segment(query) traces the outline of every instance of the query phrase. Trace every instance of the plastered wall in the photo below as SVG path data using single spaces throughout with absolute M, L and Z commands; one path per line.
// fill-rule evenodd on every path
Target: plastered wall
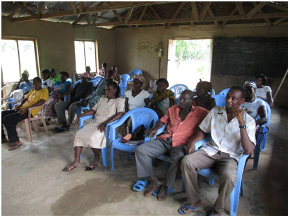
M 159 75 L 159 59 L 157 53 L 157 49 L 161 41 L 163 44 L 163 55 L 161 59 L 161 77 L 167 77 L 168 53 L 168 45 L 169 39 L 199 39 L 203 38 L 208 39 L 212 39 L 215 37 L 288 37 L 288 26 L 277 26 L 273 27 L 245 27 L 247 28 L 239 27 L 227 27 L 222 30 L 220 29 L 197 29 L 171 28 L 167 29 L 161 28 L 140 28 L 136 31 L 129 29 L 116 29 L 117 51 L 117 63 L 120 73 L 126 73 L 137 68 L 142 70 L 146 78 L 146 82 L 143 88 L 148 88 L 148 83 L 150 79 L 157 79 Z M 247 78 L 238 76 L 216 76 L 212 74 L 211 79 L 214 88 L 217 93 L 224 89 L 234 85 L 242 85 Z M 286 79 L 276 98 L 276 103 L 288 106 L 288 80 Z M 274 93 L 277 89 L 282 78 L 272 78 L 268 74 L 268 85 L 270 85 Z
M 61 71 L 67 71 L 71 76 L 75 71 L 75 63 L 74 40 L 90 40 L 94 41 L 97 40 L 99 49 L 98 54 L 100 63 L 106 61 L 109 67 L 116 64 L 116 57 L 115 46 L 116 42 L 115 35 L 115 31 L 113 30 L 96 29 L 95 27 L 77 28 L 74 29 L 71 24 L 61 23 L 57 23 L 42 21 L 20 22 L 10 22 L 8 18 L 2 16 L 2 39 L 4 36 L 21 37 L 29 37 L 36 38 L 38 47 L 39 57 L 39 64 L 40 70 L 46 68 L 54 68 L 58 74 Z

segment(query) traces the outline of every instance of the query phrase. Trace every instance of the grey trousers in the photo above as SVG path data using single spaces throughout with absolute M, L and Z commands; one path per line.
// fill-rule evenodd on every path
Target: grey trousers
M 229 154 L 220 152 L 210 157 L 204 150 L 200 150 L 184 157 L 181 163 L 181 168 L 186 188 L 187 199 L 189 204 L 193 205 L 200 200 L 199 192 L 197 180 L 198 173 L 197 172 L 203 169 L 213 167 L 211 166 L 216 165 L 220 178 L 218 192 L 218 197 L 214 205 L 215 212 L 223 212 L 224 210 L 226 200 L 230 195 L 235 185 L 237 178 L 237 161 L 229 156 Z
M 166 153 L 170 153 L 169 154 L 172 160 L 170 167 L 167 173 L 167 177 L 166 181 L 167 183 L 167 187 L 172 188 L 174 184 L 181 161 L 184 156 L 185 156 L 186 146 L 184 145 L 173 147 L 172 146 L 171 138 L 168 138 L 168 140 L 158 139 L 145 143 L 137 147 L 135 151 L 136 164 L 138 177 L 154 176 L 154 172 L 152 164 L 151 159 L 157 157 Z
M 80 106 L 80 101 L 72 103 L 69 107 L 68 101 L 63 101 L 65 102 L 59 102 L 55 104 L 55 108 L 57 116 L 58 121 L 59 125 L 61 123 L 65 123 L 69 125 L 71 124 L 75 116 L 75 114 L 77 110 Z M 68 109 L 68 123 L 67 123 L 65 115 L 65 110 Z

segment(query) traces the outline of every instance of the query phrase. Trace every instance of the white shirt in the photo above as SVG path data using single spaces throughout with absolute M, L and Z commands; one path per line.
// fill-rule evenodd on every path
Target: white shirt
M 148 98 L 150 96 L 149 92 L 148 92 L 144 90 L 142 90 L 139 94 L 134 97 L 132 95 L 132 90 L 127 90 L 129 91 L 125 92 L 125 97 L 129 98 L 128 99 L 129 110 L 130 110 L 141 107 L 145 107 L 145 104 L 144 99 Z
M 210 133 L 211 137 L 209 141 L 203 144 L 202 149 L 210 156 L 214 155 L 219 151 L 229 154 L 231 158 L 238 160 L 243 155 L 244 151 L 241 144 L 241 137 L 239 125 L 237 118 L 238 117 L 234 117 L 228 124 L 226 109 L 226 107 L 222 106 L 216 106 L 211 110 L 199 126 L 202 131 L 206 133 Z M 255 120 L 245 112 L 243 119 L 246 126 L 246 130 L 248 134 L 250 140 L 256 145 L 255 133 L 256 129 L 255 124 Z
M 261 88 L 257 88 L 256 91 L 256 96 L 259 97 L 259 96 L 266 100 L 267 98 L 267 92 L 272 92 L 271 88 L 269 86 L 265 86 Z
M 52 81 L 50 79 L 50 78 L 46 80 L 44 80 L 46 81 L 42 80 L 42 88 L 45 88 L 53 86 L 52 85 Z
M 266 108 L 265 102 L 263 100 L 259 99 L 256 99 L 252 102 L 244 102 L 240 107 L 248 113 L 252 118 L 256 119 L 258 115 L 258 108 L 262 106 L 265 106 L 265 110 Z

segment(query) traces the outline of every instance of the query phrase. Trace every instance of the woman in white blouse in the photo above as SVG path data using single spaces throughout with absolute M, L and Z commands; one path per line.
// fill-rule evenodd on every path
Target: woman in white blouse
M 272 91 L 270 87 L 269 86 L 265 86 L 267 80 L 267 76 L 263 75 L 265 74 L 261 74 L 256 77 L 255 82 L 257 86 L 256 95 L 259 98 L 261 98 L 265 100 L 269 104 L 271 108 L 274 106 L 274 103 L 272 95 Z
M 125 94 L 126 98 L 125 99 L 125 111 L 127 112 L 133 109 L 141 107 L 144 107 L 148 105 L 150 101 L 149 97 L 150 95 L 147 91 L 143 90 L 142 89 L 143 84 L 145 81 L 145 77 L 144 79 L 143 75 L 135 75 L 134 79 L 133 80 L 133 88 L 132 90 L 128 90 Z

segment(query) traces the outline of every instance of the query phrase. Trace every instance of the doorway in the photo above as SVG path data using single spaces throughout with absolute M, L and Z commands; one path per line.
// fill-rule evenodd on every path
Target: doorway
M 169 40 L 169 50 L 168 71 L 167 78 L 169 82 L 170 87 L 176 84 L 185 84 L 190 90 L 194 90 L 200 78 L 203 81 L 210 81 L 211 77 L 212 50 L 212 39 L 199 39 L 197 40 Z

